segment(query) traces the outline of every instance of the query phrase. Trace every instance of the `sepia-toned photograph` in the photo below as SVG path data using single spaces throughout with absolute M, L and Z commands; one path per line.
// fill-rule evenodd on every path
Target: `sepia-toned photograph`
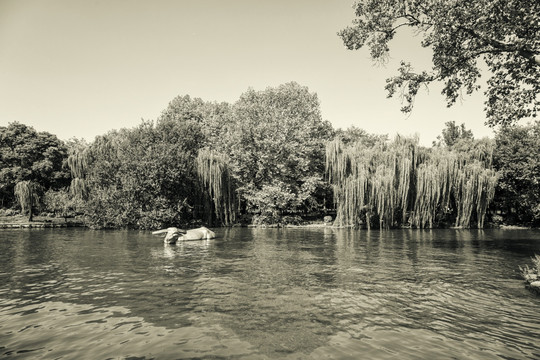
M 540 359 L 540 119 L 540 2 L 529 0 L 0 0 L 0 360 L 136 359 L 371 360 L 495 360 Z

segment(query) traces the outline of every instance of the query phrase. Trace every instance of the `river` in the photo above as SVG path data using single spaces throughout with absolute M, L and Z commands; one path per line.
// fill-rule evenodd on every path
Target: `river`
M 540 359 L 540 297 L 526 290 L 519 274 L 518 265 L 531 264 L 530 256 L 540 252 L 540 230 L 406 230 L 375 231 L 325 228 L 305 229 L 265 229 L 233 228 L 216 230 L 218 239 L 187 242 L 177 246 L 164 245 L 159 237 L 140 231 L 95 231 L 83 229 L 0 230 L 0 359 L 416 359 Z

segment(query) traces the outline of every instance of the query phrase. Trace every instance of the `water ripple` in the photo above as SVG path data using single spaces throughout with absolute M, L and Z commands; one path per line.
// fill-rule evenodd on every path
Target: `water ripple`
M 88 358 L 154 358 L 325 359 L 388 358 L 411 359 L 540 359 L 537 339 L 540 329 L 540 299 L 525 289 L 515 269 L 528 261 L 531 253 L 540 252 L 539 232 L 455 231 L 414 231 L 366 232 L 334 230 L 227 229 L 214 241 L 185 243 L 180 246 L 165 246 L 144 232 L 41 232 L 16 239 L 16 232 L 0 243 L 0 289 L 0 358 L 57 359 Z

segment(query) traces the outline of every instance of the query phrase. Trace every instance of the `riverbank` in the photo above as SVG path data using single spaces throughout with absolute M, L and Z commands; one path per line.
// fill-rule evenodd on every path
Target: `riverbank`
M 33 222 L 28 221 L 28 217 L 19 215 L 15 215 L 11 216 L 0 216 L 0 229 L 5 229 L 36 228 L 54 228 L 77 227 L 84 227 L 82 220 L 75 218 L 52 217 L 42 216 L 34 216 Z
M 54 228 L 77 227 L 85 227 L 83 220 L 79 217 L 70 217 L 66 218 L 62 217 L 38 216 L 34 216 L 34 219 L 31 223 L 26 216 L 18 215 L 12 215 L 10 216 L 4 215 L 0 217 L 0 229 L 13 228 Z M 333 228 L 337 227 L 342 228 L 349 228 L 353 226 L 334 226 L 333 220 L 327 219 L 322 220 L 311 220 L 305 221 L 299 224 L 284 224 L 280 223 L 270 224 L 250 224 L 236 225 L 236 226 L 252 228 Z M 496 228 L 504 230 L 515 230 L 534 229 L 526 226 L 511 225 L 487 224 L 486 228 Z
M 255 224 L 241 225 L 250 228 L 323 228 L 327 227 L 332 228 L 355 228 L 351 225 L 336 226 L 333 222 L 315 221 L 311 221 L 300 224 L 283 224 L 279 223 L 269 224 Z M 535 228 L 526 226 L 512 225 L 487 224 L 484 229 L 490 229 L 513 230 L 522 230 L 539 229 Z M 456 227 L 448 227 L 448 229 L 454 229 L 459 230 L 468 229 L 472 229 L 474 228 Z M 411 229 L 411 227 L 400 227 L 403 229 Z M 372 229 L 379 229 L 376 227 Z M 444 228 L 438 228 L 441 229 L 446 229 Z

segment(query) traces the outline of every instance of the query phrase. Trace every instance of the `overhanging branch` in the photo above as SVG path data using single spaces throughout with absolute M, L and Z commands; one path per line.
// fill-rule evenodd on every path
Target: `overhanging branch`
M 498 51 L 496 52 L 504 52 L 515 53 L 524 58 L 532 62 L 536 65 L 540 66 L 540 54 L 538 54 L 534 51 L 529 50 L 512 43 L 507 43 L 497 40 L 491 38 L 479 33 L 472 29 L 462 26 L 458 26 L 458 30 L 459 29 L 467 33 L 473 37 L 481 40 Z

